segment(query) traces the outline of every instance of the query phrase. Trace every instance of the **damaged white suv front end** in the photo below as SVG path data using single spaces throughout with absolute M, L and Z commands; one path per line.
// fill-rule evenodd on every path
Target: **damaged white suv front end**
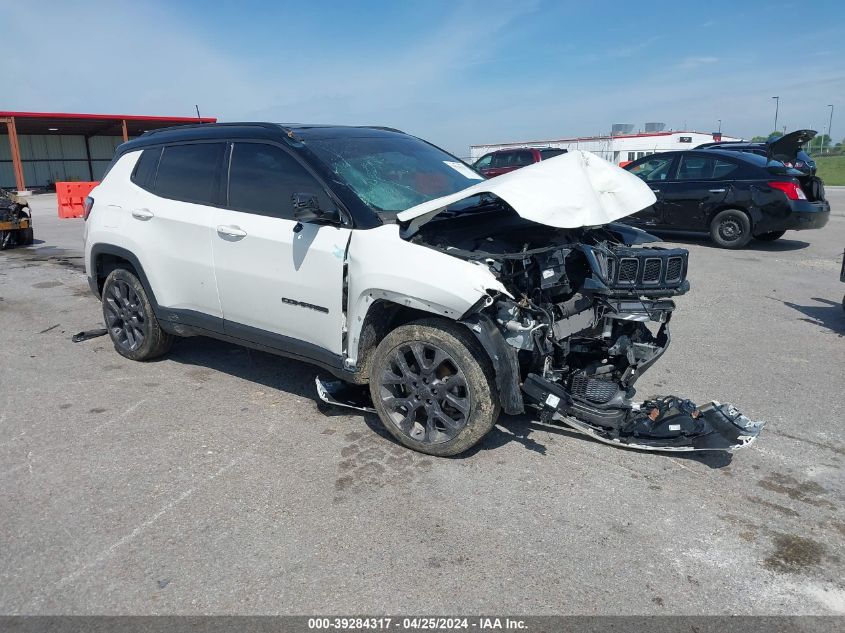
M 675 306 L 671 298 L 689 291 L 687 250 L 643 245 L 657 240 L 645 232 L 614 222 L 655 202 L 654 193 L 636 177 L 587 152 L 571 152 L 398 213 L 397 222 L 353 236 L 350 247 L 349 291 L 358 304 L 350 306 L 350 350 L 368 348 L 362 324 L 373 303 L 382 300 L 451 319 L 468 328 L 483 348 L 495 377 L 495 398 L 507 414 L 519 414 L 530 408 L 539 409 L 542 421 L 562 423 L 602 441 L 636 449 L 669 451 L 734 450 L 755 440 L 764 424 L 752 422 L 732 406 L 713 402 L 700 406 L 676 396 L 655 397 L 643 402 L 634 402 L 634 382 L 663 355 L 670 341 L 669 325 Z M 471 406 L 469 389 L 460 397 L 438 398 L 428 389 L 420 390 L 426 364 L 436 364 L 439 347 L 428 352 L 424 344 L 383 360 L 379 368 L 364 367 L 373 404 L 391 433 L 414 449 L 448 455 L 456 437 L 449 425 L 467 419 L 459 405 Z M 319 393 L 325 401 L 367 408 L 337 383 L 320 383 Z M 382 337 L 377 323 L 370 322 L 372 331 Z M 353 352 L 351 363 L 360 362 Z

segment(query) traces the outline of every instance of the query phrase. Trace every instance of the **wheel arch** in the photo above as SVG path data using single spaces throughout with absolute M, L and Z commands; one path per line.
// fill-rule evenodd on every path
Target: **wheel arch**
M 92 246 L 90 257 L 90 269 L 97 288 L 97 294 L 101 297 L 104 281 L 113 270 L 121 268 L 130 270 L 140 281 L 154 310 L 158 313 L 159 307 L 143 267 L 135 254 L 124 248 L 109 244 L 98 243 Z
M 370 365 L 374 351 L 378 344 L 388 333 L 405 324 L 422 319 L 439 318 L 448 322 L 459 323 L 460 315 L 441 306 L 406 295 L 393 292 L 372 290 L 368 292 L 364 298 L 366 309 L 358 327 L 351 327 L 348 333 L 349 341 L 346 358 L 354 364 L 356 382 L 363 384 L 369 381 Z
M 354 375 L 356 384 L 364 384 L 369 382 L 373 354 L 380 341 L 392 331 L 405 324 L 422 319 L 435 319 L 465 327 L 479 341 L 493 368 L 495 381 L 503 409 L 508 414 L 524 413 L 524 403 L 520 389 L 519 367 L 516 350 L 506 343 L 501 333 L 490 318 L 480 311 L 492 302 L 491 295 L 484 295 L 470 310 L 456 318 L 445 315 L 440 311 L 432 309 L 428 310 L 404 301 L 396 301 L 400 298 L 394 295 L 390 298 L 378 297 L 371 302 L 356 335 L 351 340 L 355 345 L 355 357 L 351 357 L 352 345 L 349 350 L 350 358 L 354 358 L 356 368 Z
M 752 235 L 755 227 L 761 216 L 760 212 L 753 206 L 749 207 L 735 202 L 723 202 L 713 208 L 710 212 L 707 219 L 707 229 L 709 230 L 714 219 L 720 212 L 727 210 L 735 210 L 743 213 L 748 216 L 751 227 Z

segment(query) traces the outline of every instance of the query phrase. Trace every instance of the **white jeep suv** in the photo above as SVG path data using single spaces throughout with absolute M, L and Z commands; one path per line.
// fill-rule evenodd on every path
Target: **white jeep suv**
M 658 450 L 729 450 L 750 442 L 760 427 L 728 406 L 713 403 L 700 407 L 674 396 L 633 403 L 635 379 L 661 356 L 669 342 L 668 323 L 675 306 L 669 297 L 688 291 L 686 250 L 641 246 L 657 238 L 613 221 L 653 204 L 655 195 L 638 178 L 588 153 L 575 151 L 488 181 L 452 155 L 420 139 L 389 128 L 240 123 L 190 126 L 152 132 L 120 146 L 105 178 L 86 201 L 85 264 L 91 290 L 101 298 L 105 322 L 117 352 L 130 359 L 147 360 L 166 353 L 176 336 L 211 336 L 315 364 L 335 376 L 333 381 L 318 380 L 319 395 L 330 402 L 353 405 L 354 385 L 370 397 L 359 408 L 373 408 L 391 434 L 408 447 L 435 455 L 454 455 L 471 447 L 492 428 L 501 410 L 513 414 L 536 408 L 545 422 L 562 422 L 605 442 Z

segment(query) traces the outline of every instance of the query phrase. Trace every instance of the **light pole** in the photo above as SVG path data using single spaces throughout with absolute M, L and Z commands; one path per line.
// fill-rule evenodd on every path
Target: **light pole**
M 772 97 L 776 102 L 776 108 L 774 121 L 774 125 L 773 129 L 777 132 L 777 121 L 778 117 L 779 101 L 779 96 L 774 96 Z
M 722 120 L 720 119 L 718 119 L 718 133 L 721 133 Z
M 830 109 L 830 113 L 828 131 L 829 143 L 831 144 L 833 143 L 833 139 L 831 131 L 833 111 L 834 107 L 833 104 L 827 104 Z M 829 154 L 829 150 L 828 148 L 828 152 Z

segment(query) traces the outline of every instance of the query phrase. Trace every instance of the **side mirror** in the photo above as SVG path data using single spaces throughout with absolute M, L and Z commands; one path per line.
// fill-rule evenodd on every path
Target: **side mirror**
M 320 208 L 319 198 L 316 194 L 308 193 L 295 193 L 292 195 L 293 213 L 294 219 L 302 223 L 340 223 L 341 219 L 339 213 L 336 209 L 328 211 Z

